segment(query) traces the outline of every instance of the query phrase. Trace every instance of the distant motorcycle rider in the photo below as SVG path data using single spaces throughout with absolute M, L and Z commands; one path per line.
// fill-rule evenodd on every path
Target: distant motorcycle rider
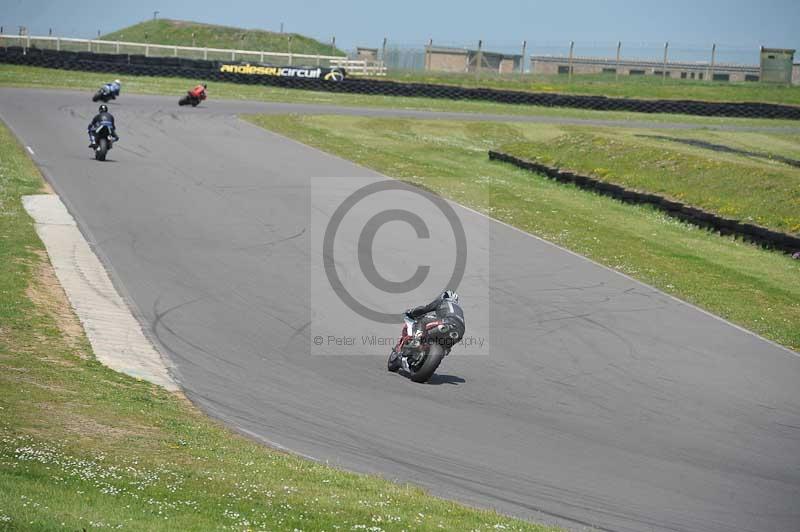
M 120 94 L 121 88 L 121 82 L 118 78 L 113 81 L 104 85 L 104 89 L 112 96 L 112 99 L 115 99 Z
M 104 125 L 109 128 L 109 135 L 115 142 L 119 140 L 119 137 L 116 132 L 114 117 L 108 111 L 107 105 L 103 104 L 99 106 L 97 115 L 95 115 L 88 127 L 88 131 L 90 142 L 89 148 L 93 148 L 97 147 L 95 133 L 99 127 Z
M 416 307 L 405 312 L 404 317 L 415 322 L 415 338 L 420 339 L 421 333 L 427 324 L 433 321 L 441 320 L 442 324 L 428 331 L 425 341 L 429 343 L 439 343 L 447 352 L 462 339 L 465 333 L 465 325 L 464 314 L 459 302 L 458 294 L 450 290 L 445 290 L 431 302 L 426 305 Z M 393 352 L 390 364 L 399 364 L 398 353 Z
M 189 91 L 188 92 L 189 96 L 199 101 L 205 100 L 207 96 L 206 92 L 207 88 L 207 84 L 199 84 Z

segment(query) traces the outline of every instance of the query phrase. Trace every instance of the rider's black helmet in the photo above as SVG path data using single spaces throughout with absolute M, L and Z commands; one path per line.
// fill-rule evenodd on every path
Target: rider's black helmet
M 204 83 L 203 86 L 204 89 L 207 89 L 207 84 Z
M 101 104 L 98 109 L 98 111 L 99 113 L 108 112 L 108 108 L 107 105 L 103 104 Z

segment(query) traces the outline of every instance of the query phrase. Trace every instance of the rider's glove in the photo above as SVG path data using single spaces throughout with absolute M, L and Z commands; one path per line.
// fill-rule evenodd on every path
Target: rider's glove
M 410 320 L 414 320 L 413 316 L 411 315 L 410 310 L 408 310 L 404 312 L 403 316 L 408 319 Z

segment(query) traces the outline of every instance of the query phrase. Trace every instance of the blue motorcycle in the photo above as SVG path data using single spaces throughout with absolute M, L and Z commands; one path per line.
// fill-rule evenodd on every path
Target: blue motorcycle
M 116 80 L 111 83 L 107 83 L 97 90 L 92 99 L 93 102 L 101 101 L 106 102 L 116 98 L 120 93 L 121 85 L 120 80 Z

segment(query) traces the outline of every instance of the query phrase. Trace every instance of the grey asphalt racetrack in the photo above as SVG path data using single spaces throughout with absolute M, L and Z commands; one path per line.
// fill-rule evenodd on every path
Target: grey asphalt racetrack
M 0 114 L 20 138 L 71 211 L 158 348 L 176 365 L 176 375 L 190 399 L 210 414 L 253 437 L 339 466 L 421 484 L 436 494 L 529 519 L 581 529 L 588 525 L 614 531 L 800 531 L 800 356 L 639 283 L 500 223 L 491 226 L 491 278 L 470 277 L 462 293 L 482 286 L 492 294 L 492 355 L 447 358 L 431 385 L 418 385 L 385 371 L 385 358 L 370 356 L 309 356 L 306 327 L 313 310 L 306 295 L 309 274 L 308 209 L 331 210 L 324 198 L 308 203 L 309 176 L 362 176 L 379 180 L 378 174 L 237 120 L 235 112 L 264 111 L 270 104 L 208 102 L 198 109 L 177 108 L 176 98 L 125 96 L 110 106 L 120 125 L 121 142 L 109 153 L 110 163 L 95 163 L 86 147 L 85 127 L 97 108 L 85 93 L 1 89 Z M 480 216 L 457 207 L 465 225 L 486 223 Z M 468 319 L 479 303 L 463 298 Z M 347 327 L 329 315 L 330 327 Z M 311 106 L 295 106 L 294 112 L 310 112 Z

